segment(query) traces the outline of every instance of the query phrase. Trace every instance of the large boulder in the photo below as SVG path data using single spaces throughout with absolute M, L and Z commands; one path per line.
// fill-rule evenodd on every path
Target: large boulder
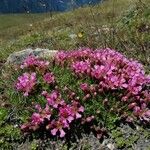
M 43 49 L 39 48 L 34 49 L 28 48 L 30 49 L 27 49 L 17 52 L 12 53 L 7 59 L 6 65 L 7 64 L 21 64 L 25 59 L 27 57 L 30 55 L 34 55 L 39 57 L 42 58 L 53 58 L 58 51 L 56 50 Z

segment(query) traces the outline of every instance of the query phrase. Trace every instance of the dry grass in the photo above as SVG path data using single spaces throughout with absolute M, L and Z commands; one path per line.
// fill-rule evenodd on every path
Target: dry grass
M 10 53 L 29 47 L 38 47 L 54 49 L 73 49 L 82 46 L 86 46 L 95 48 L 98 47 L 110 47 L 115 48 L 130 55 L 132 52 L 131 56 L 141 60 L 146 56 L 141 56 L 141 52 L 138 53 L 139 59 L 137 56 L 137 52 L 143 49 L 147 51 L 148 47 L 143 44 L 145 41 L 142 40 L 143 36 L 147 36 L 148 33 L 144 33 L 141 37 L 141 33 L 136 34 L 137 30 L 138 29 L 134 29 L 133 33 L 128 30 L 130 29 L 125 27 L 122 31 L 122 27 L 118 26 L 117 27 L 118 23 L 127 10 L 131 10 L 137 5 L 139 0 L 105 0 L 102 4 L 94 6 L 81 8 L 69 12 L 54 14 L 51 18 L 50 14 L 30 14 L 14 15 L 12 18 L 12 15 L 0 16 L 1 20 L 0 34 L 0 59 L 5 61 Z M 82 38 L 70 39 L 70 34 L 74 34 L 76 35 L 81 32 L 85 33 Z M 142 0 L 148 6 L 150 0 Z M 140 36 L 140 39 L 135 44 L 135 39 Z M 138 23 L 133 26 L 139 26 Z M 147 64 L 147 59 L 144 58 L 146 62 Z M 146 21 L 148 22 L 148 16 Z M 104 32 L 108 30 L 108 33 Z M 134 52 L 136 48 L 138 50 Z M 144 20 L 145 18 L 141 18 Z M 148 41 L 148 37 L 146 40 Z

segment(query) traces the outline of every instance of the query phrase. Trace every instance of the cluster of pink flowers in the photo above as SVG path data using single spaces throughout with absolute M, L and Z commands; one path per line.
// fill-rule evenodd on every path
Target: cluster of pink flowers
M 61 99 L 61 96 L 59 92 L 57 91 L 53 91 L 49 94 L 48 92 L 44 91 L 43 90 L 42 95 L 47 99 L 47 103 L 45 108 L 43 110 L 40 105 L 36 105 L 35 107 L 37 111 L 38 112 L 34 112 L 31 117 L 29 122 L 21 126 L 21 129 L 25 132 L 38 130 L 42 125 L 42 127 L 44 126 L 46 131 L 48 129 L 53 136 L 58 135 L 61 137 L 64 137 L 66 133 L 65 130 L 69 130 L 70 129 L 70 125 L 72 122 L 73 121 L 82 117 L 82 113 L 84 112 L 84 107 L 79 104 L 80 103 L 76 101 L 72 101 L 71 104 L 66 104 L 64 100 Z
M 19 76 L 15 85 L 16 89 L 19 91 L 23 92 L 24 94 L 24 96 L 28 96 L 28 94 L 32 91 L 36 84 L 36 73 L 30 73 L 32 74 L 28 73 L 25 73 L 21 76 Z
M 98 92 L 106 92 L 110 90 L 114 91 L 117 90 L 121 92 L 122 96 L 123 97 L 119 97 L 120 101 L 125 101 L 130 104 L 132 102 L 136 102 L 139 108 L 138 107 L 138 112 L 143 112 L 141 113 L 136 113 L 139 115 L 137 115 L 141 120 L 150 121 L 150 115 L 149 110 L 150 99 L 149 95 L 150 91 L 147 87 L 150 83 L 150 76 L 145 74 L 144 69 L 144 67 L 138 62 L 131 59 L 127 59 L 125 56 L 120 53 L 108 48 L 106 49 L 91 50 L 88 48 L 83 48 L 85 49 L 81 49 L 73 51 L 65 52 L 61 51 L 61 52 L 57 54 L 56 59 L 55 59 L 57 64 L 67 64 L 70 69 L 73 70 L 76 75 L 80 77 L 84 76 L 90 77 L 90 78 L 95 80 L 96 86 L 95 90 L 92 91 L 96 96 Z M 90 86 L 85 83 L 80 86 L 80 87 L 86 94 L 85 98 L 91 96 L 86 91 L 90 91 Z M 143 103 L 146 105 L 146 110 L 142 107 Z M 134 113 L 135 111 L 137 106 L 136 106 L 132 108 Z M 147 93 L 148 94 L 143 94 L 143 93 Z
M 55 90 L 50 93 L 50 94 L 45 91 L 42 92 L 42 94 L 46 99 L 48 103 L 48 104 L 54 108 L 58 108 L 59 105 L 63 105 L 65 103 L 63 99 L 61 99 L 61 96 L 59 92 Z
M 64 51 L 59 51 L 55 57 L 56 63 L 59 64 L 64 65 L 67 60 L 68 63 L 68 61 L 72 62 L 77 59 L 81 60 L 82 58 L 86 59 L 84 58 L 88 58 L 92 51 L 92 50 L 88 48 L 84 49 L 80 48 L 82 49 L 71 51 L 66 51 L 68 52 Z
M 72 64 L 71 68 L 72 66 L 72 71 L 73 69 L 75 73 L 78 74 L 86 74 L 90 73 L 90 62 L 88 61 L 77 61 L 73 63 Z
M 21 128 L 23 131 L 27 131 L 32 130 L 34 131 L 40 128 L 40 127 L 44 122 L 46 120 L 50 121 L 52 113 L 53 110 L 47 105 L 46 106 L 43 110 L 40 105 L 36 105 L 35 107 L 37 110 L 37 112 L 34 112 L 31 117 L 30 120 L 31 121 L 27 123 L 22 125 Z
M 83 107 L 80 103 L 81 97 L 74 91 L 68 87 L 63 87 L 67 98 L 66 102 L 62 97 L 56 79 L 53 73 L 48 69 L 49 63 L 48 61 L 41 60 L 32 55 L 27 58 L 21 66 L 21 68 L 26 68 L 30 73 L 25 73 L 18 78 L 15 86 L 17 90 L 23 92 L 24 96 L 28 96 L 36 87 L 40 81 L 40 90 L 41 96 L 45 99 L 46 103 L 44 109 L 39 105 L 35 105 L 36 112 L 33 113 L 29 120 L 29 122 L 22 125 L 21 128 L 24 132 L 33 131 L 43 128 L 49 132 L 52 136 L 64 137 L 69 129 L 73 126 L 70 125 L 76 120 L 81 118 L 81 124 L 85 122 L 89 122 L 89 125 L 93 119 L 96 118 L 93 114 L 84 113 L 84 103 L 88 102 L 98 95 L 101 95 L 102 97 L 106 96 L 108 92 L 117 100 L 121 103 L 121 106 L 125 104 L 125 109 L 131 112 L 126 116 L 126 120 L 131 121 L 138 118 L 140 120 L 144 122 L 150 122 L 150 76 L 146 75 L 144 71 L 144 67 L 138 62 L 127 58 L 123 55 L 116 51 L 109 48 L 105 49 L 94 50 L 87 48 L 77 50 L 65 52 L 61 50 L 55 57 L 55 64 L 60 66 L 69 68 L 73 73 L 77 77 L 83 81 L 83 83 L 80 83 L 80 88 L 83 95 L 82 100 Z M 111 113 L 111 107 L 108 98 L 104 98 L 101 105 L 104 105 L 101 107 L 109 107 Z M 89 81 L 85 78 L 91 79 L 92 83 L 86 83 Z M 101 133 L 100 129 L 97 131 Z M 46 85 L 46 88 L 42 87 Z M 51 92 L 47 92 L 49 89 Z M 116 112 L 119 111 L 120 107 Z M 49 86 L 54 85 L 56 86 Z
M 47 68 L 49 66 L 49 62 L 47 61 L 41 60 L 37 57 L 33 56 L 35 55 L 31 55 L 26 58 L 21 66 L 22 69 L 27 68 L 37 68 L 42 69 L 42 70 Z
M 54 73 L 49 72 L 45 74 L 44 73 L 43 80 L 46 82 L 44 83 L 50 84 L 54 84 L 55 80 L 55 78 L 53 74 Z
M 17 79 L 15 86 L 17 90 L 23 92 L 24 94 L 24 96 L 28 96 L 29 94 L 35 87 L 39 82 L 38 81 L 38 77 L 39 75 L 42 76 L 42 82 L 43 82 L 50 85 L 55 83 L 55 77 L 53 73 L 48 70 L 49 64 L 49 62 L 47 61 L 41 60 L 38 58 L 32 55 L 30 55 L 25 59 L 23 63 L 20 67 L 23 69 L 28 69 L 28 72 L 26 72 Z M 32 72 L 33 70 L 34 72 L 34 73 Z M 28 73 L 29 72 L 31 73 Z
M 24 96 L 28 96 L 31 91 L 32 93 L 32 91 L 38 83 L 37 80 L 37 74 L 35 72 L 31 73 L 26 73 L 28 72 L 24 73 L 22 74 L 24 75 L 19 76 L 15 84 L 15 88 L 19 91 L 23 92 L 24 94 Z M 43 81 L 48 84 L 54 84 L 55 82 L 55 78 L 53 74 L 54 73 L 49 72 L 47 74 L 46 72 L 43 76 Z

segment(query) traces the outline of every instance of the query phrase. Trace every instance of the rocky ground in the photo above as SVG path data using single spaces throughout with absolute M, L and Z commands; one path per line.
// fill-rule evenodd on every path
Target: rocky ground
M 150 130 L 148 129 L 144 129 L 138 126 L 137 126 L 134 128 L 133 128 L 128 125 L 123 125 L 117 128 L 118 129 L 113 130 L 109 137 L 110 138 L 105 138 L 101 143 L 92 133 L 88 135 L 82 135 L 82 138 L 73 143 L 71 143 L 69 150 L 150 150 Z M 52 150 L 67 150 L 68 145 L 62 141 L 59 140 L 54 142 L 48 140 L 44 142 L 35 141 L 32 145 L 33 147 L 32 148 L 36 147 L 36 143 L 38 145 L 40 145 L 41 149 Z M 31 146 L 31 144 L 28 143 L 30 142 L 26 142 L 26 143 L 19 146 L 18 149 L 19 150 L 29 150 Z

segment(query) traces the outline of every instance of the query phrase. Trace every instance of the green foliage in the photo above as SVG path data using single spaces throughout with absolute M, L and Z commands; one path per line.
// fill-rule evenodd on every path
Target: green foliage
M 127 127 L 127 129 L 124 125 L 124 127 L 120 128 L 117 127 L 116 129 L 112 130 L 111 134 L 116 144 L 117 148 L 122 149 L 122 148 L 133 149 L 134 145 L 139 142 L 143 140 L 143 138 L 145 139 L 149 139 L 149 132 L 143 128 L 141 126 L 138 130 L 138 131 L 134 128 L 132 129 L 131 127 Z
M 38 146 L 37 141 L 35 139 L 31 144 L 31 150 L 37 150 Z
M 145 138 L 148 139 L 150 138 L 150 132 L 143 130 L 142 131 L 143 133 Z
M 17 129 L 19 128 L 12 126 L 14 125 L 8 125 L 4 127 L 1 127 L 0 134 L 2 136 L 6 138 L 10 138 L 12 140 L 16 140 L 20 139 L 20 129 Z
M 0 125 L 1 125 L 7 116 L 8 114 L 7 110 L 4 108 L 0 108 Z
M 20 141 L 22 136 L 21 135 L 20 129 L 17 127 L 12 126 L 14 125 L 4 125 L 6 126 L 2 126 L 0 129 L 0 149 L 11 149 L 15 148 L 15 143 L 18 144 L 16 143 Z
M 135 6 L 126 12 L 121 19 L 118 24 L 118 27 L 121 28 L 122 32 L 123 35 L 124 33 L 124 38 L 123 40 L 127 42 L 128 41 L 130 40 L 130 45 L 132 45 L 133 49 L 132 53 L 130 52 L 132 56 L 138 57 L 143 63 L 147 64 L 150 62 L 149 57 L 150 59 L 149 51 L 149 47 L 150 33 L 149 35 L 150 29 L 150 10 L 149 3 L 147 6 L 147 3 L 143 2 L 137 2 Z M 139 50 L 135 50 L 135 48 L 137 49 Z M 139 54 L 138 55 L 138 56 L 135 55 Z
M 143 62 L 148 67 L 150 60 L 149 49 L 150 33 L 149 35 L 150 27 L 150 8 L 147 0 L 141 3 L 137 3 L 129 1 L 119 0 L 114 3 L 110 0 L 100 6 L 81 8 L 75 11 L 56 15 L 52 18 L 47 14 L 34 15 L 26 16 L 24 13 L 24 17 L 16 15 L 13 19 L 11 15 L 6 17 L 10 19 L 3 19 L 7 16 L 0 16 L 0 25 L 0 60 L 6 60 L 10 53 L 29 47 L 39 47 L 53 49 L 63 49 L 67 50 L 79 47 L 86 46 L 94 48 L 99 47 L 110 47 L 118 49 L 129 56 L 137 59 Z M 130 149 L 135 142 L 139 139 L 139 135 L 131 134 L 127 139 L 121 130 L 116 129 L 120 119 L 117 113 L 111 112 L 109 107 L 104 107 L 103 101 L 106 97 L 114 110 L 119 106 L 121 107 L 123 111 L 126 111 L 126 106 L 121 106 L 121 104 L 116 102 L 115 96 L 110 93 L 95 97 L 91 97 L 86 103 L 83 99 L 83 93 L 79 87 L 80 84 L 85 82 L 94 84 L 94 82 L 88 78 L 82 79 L 78 79 L 71 73 L 69 69 L 56 66 L 50 69 L 52 70 L 56 76 L 60 90 L 64 99 L 68 98 L 64 89 L 65 85 L 77 93 L 77 97 L 81 98 L 81 104 L 84 104 L 86 108 L 85 116 L 94 115 L 96 120 L 97 125 L 102 127 L 104 126 L 111 132 L 117 146 L 120 149 L 124 147 Z M 23 142 L 21 133 L 19 127 L 14 127 L 15 123 L 21 124 L 26 122 L 34 110 L 32 106 L 37 102 L 43 105 L 45 104 L 45 99 L 37 93 L 27 99 L 17 92 L 15 91 L 12 85 L 21 72 L 15 72 L 10 69 L 5 75 L 5 78 L 0 82 L 3 82 L 1 87 L 5 87 L 6 89 L 0 88 L 0 92 L 8 97 L 7 100 L 11 104 L 10 108 L 0 108 L 0 134 L 0 149 L 12 149 L 19 141 Z M 33 150 L 40 148 L 40 143 L 34 139 L 29 147 Z M 143 132 L 145 138 L 150 138 L 149 132 L 143 129 L 139 133 Z M 7 118 L 13 109 L 13 114 L 10 118 L 15 121 L 10 122 Z M 87 150 L 91 148 L 88 143 L 81 148 Z M 45 87 L 45 90 L 51 91 L 51 87 Z M 67 149 L 67 145 L 63 145 L 62 149 Z M 114 11 L 113 5 L 115 5 L 116 10 Z M 11 24 L 7 21 L 11 19 Z M 32 27 L 28 26 L 32 23 Z M 73 39 L 70 35 L 74 35 Z M 127 10 L 130 5 L 132 6 Z M 33 17 L 35 21 L 32 21 Z M 82 33 L 82 36 L 78 35 Z

